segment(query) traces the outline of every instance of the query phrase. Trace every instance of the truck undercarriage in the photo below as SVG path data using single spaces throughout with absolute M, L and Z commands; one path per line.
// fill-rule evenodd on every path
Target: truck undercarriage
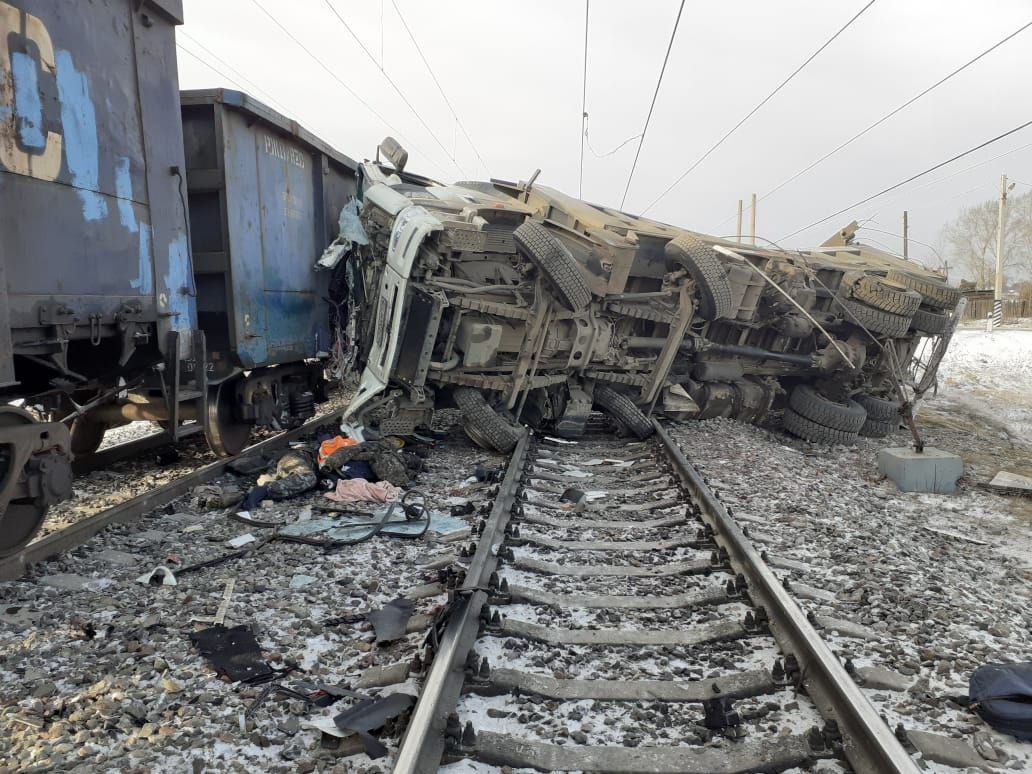
M 607 413 L 625 430 L 642 438 L 652 432 L 647 416 L 654 411 L 682 418 L 730 417 L 757 423 L 774 407 L 785 408 L 785 428 L 809 440 L 849 443 L 859 434 L 886 435 L 922 379 L 913 377 L 915 354 L 932 337 L 941 350 L 948 340 L 959 292 L 919 265 L 853 243 L 848 229 L 811 252 L 769 249 L 717 239 L 577 200 L 532 183 L 468 182 L 447 186 L 374 161 L 362 165 L 361 228 L 365 244 L 351 243 L 339 266 L 354 366 L 362 372 L 359 389 L 344 418 L 353 434 L 405 434 L 430 425 L 437 408 L 459 407 L 469 435 L 483 446 L 504 451 L 515 445 L 518 424 L 567 437 L 579 437 L 593 407 Z

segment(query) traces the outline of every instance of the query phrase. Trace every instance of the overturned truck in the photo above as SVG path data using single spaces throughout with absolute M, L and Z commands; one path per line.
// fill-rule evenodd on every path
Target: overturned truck
M 774 408 L 784 409 L 784 428 L 806 440 L 851 444 L 859 434 L 882 437 L 899 424 L 901 405 L 927 386 L 952 331 L 959 291 L 921 266 L 855 243 L 848 227 L 815 251 L 784 251 L 718 239 L 574 199 L 547 187 L 496 180 L 445 185 L 404 171 L 405 152 L 389 140 L 380 146 L 393 162 L 372 161 L 361 166 L 361 203 L 343 225 L 333 261 L 340 322 L 361 379 L 344 421 L 352 434 L 406 434 L 431 425 L 437 409 L 458 408 L 468 435 L 483 447 L 507 452 L 516 443 L 521 424 L 571 439 L 582 434 L 591 410 L 601 410 L 630 435 L 649 436 L 653 411 L 681 418 L 729 417 L 758 423 Z

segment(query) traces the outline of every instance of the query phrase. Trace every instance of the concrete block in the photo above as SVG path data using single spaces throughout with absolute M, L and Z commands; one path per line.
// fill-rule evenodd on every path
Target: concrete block
M 910 678 L 899 673 L 882 667 L 872 666 L 865 666 L 857 669 L 858 674 L 862 681 L 861 685 L 865 688 L 876 690 L 885 690 L 897 692 L 906 691 L 914 681 Z
M 907 730 L 907 736 L 910 741 L 921 753 L 924 759 L 933 762 L 960 769 L 972 769 L 987 771 L 992 771 L 986 761 L 968 744 L 962 740 L 918 730 Z
M 355 687 L 359 689 L 392 685 L 404 682 L 409 677 L 410 665 L 407 661 L 386 666 L 376 666 L 367 668 L 358 679 Z
M 960 456 L 955 454 L 927 446 L 921 454 L 908 447 L 881 449 L 878 454 L 878 465 L 880 473 L 893 480 L 902 491 L 947 494 L 956 492 L 956 482 L 963 473 L 963 462 Z

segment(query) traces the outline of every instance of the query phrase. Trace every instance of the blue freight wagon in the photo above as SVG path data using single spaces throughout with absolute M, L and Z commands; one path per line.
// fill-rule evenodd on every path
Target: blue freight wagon
M 173 441 L 202 431 L 213 449 L 224 456 L 239 452 L 255 424 L 278 426 L 310 415 L 323 390 L 321 356 L 331 349 L 324 276 L 313 265 L 335 234 L 335 215 L 355 193 L 356 165 L 277 113 L 235 91 L 179 94 L 173 29 L 182 22 L 182 0 L 96 0 L 88 4 L 39 0 L 0 0 L 0 396 L 0 556 L 16 552 L 37 530 L 49 505 L 71 495 L 71 457 L 95 452 L 108 428 L 134 420 L 156 420 Z
M 209 353 L 208 383 L 222 385 L 229 379 L 230 403 L 241 408 L 237 433 L 246 433 L 249 422 L 272 423 L 274 384 L 305 384 L 307 367 L 293 365 L 328 353 L 331 347 L 328 301 L 329 273 L 312 268 L 325 247 L 337 236 L 337 214 L 356 193 L 357 163 L 270 108 L 236 90 L 184 91 L 181 96 L 198 320 L 206 336 Z M 234 380 L 242 371 L 276 365 L 280 368 Z

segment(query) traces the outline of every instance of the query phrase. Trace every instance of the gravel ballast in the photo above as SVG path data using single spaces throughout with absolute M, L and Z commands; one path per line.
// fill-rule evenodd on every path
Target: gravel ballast
M 985 760 L 1018 771 L 1032 766 L 1032 745 L 997 732 L 947 697 L 967 694 L 969 674 L 981 664 L 1027 660 L 1032 650 L 1030 553 L 1014 547 L 1030 545 L 1030 527 L 1013 508 L 1013 500 L 987 493 L 964 479 L 960 495 L 904 494 L 877 473 L 875 460 L 878 447 L 907 445 L 909 436 L 901 432 L 882 441 L 862 440 L 856 447 L 827 447 L 809 444 L 779 432 L 719 419 L 671 425 L 672 434 L 762 551 L 806 611 L 814 613 L 832 647 L 862 673 L 873 667 L 889 670 L 899 691 L 866 685 L 866 693 L 893 727 L 929 731 L 966 741 Z M 935 431 L 925 440 L 947 448 L 952 436 Z

